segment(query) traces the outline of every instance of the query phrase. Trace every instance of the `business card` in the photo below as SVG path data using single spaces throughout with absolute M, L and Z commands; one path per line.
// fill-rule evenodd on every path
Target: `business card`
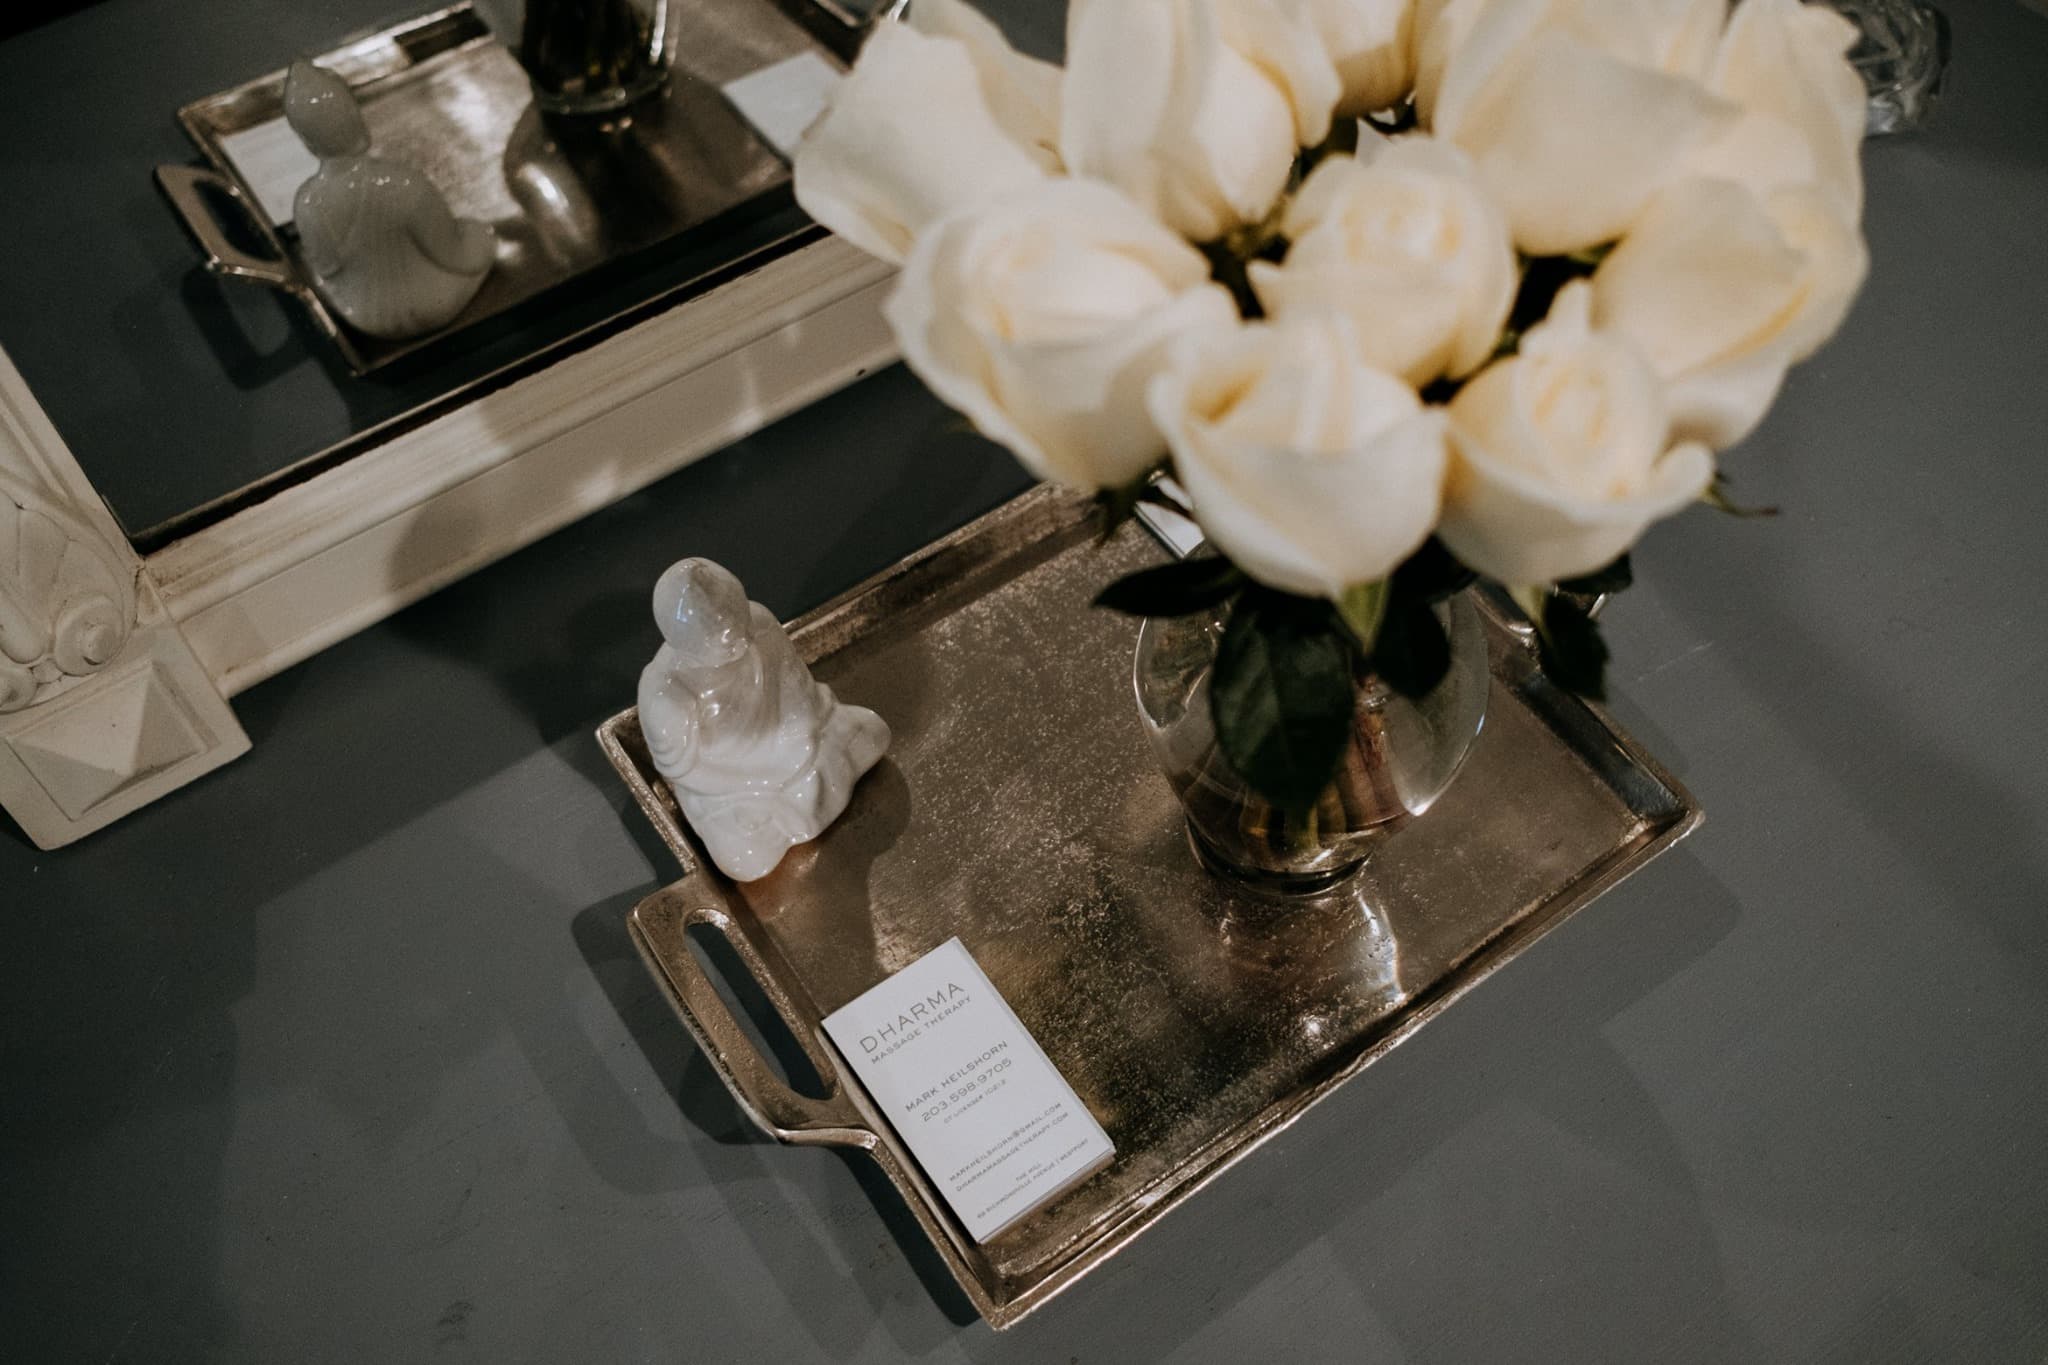
M 929 1179 L 977 1242 L 986 1242 L 1029 1213 L 1073 1187 L 1114 1157 L 1109 1137 L 955 937 L 824 1019 L 826 1032 Z
M 726 83 L 721 89 L 730 103 L 767 143 L 786 159 L 792 159 L 805 131 L 824 111 L 842 75 L 814 52 L 804 52 Z

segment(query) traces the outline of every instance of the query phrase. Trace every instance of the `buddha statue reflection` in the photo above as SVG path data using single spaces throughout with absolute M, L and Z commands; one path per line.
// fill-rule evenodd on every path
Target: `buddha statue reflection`
M 316 290 L 345 321 L 370 336 L 396 340 L 436 330 L 453 320 L 474 296 L 495 261 L 496 237 L 488 224 L 456 217 L 439 189 L 416 166 L 370 155 L 370 138 L 353 91 L 336 75 L 301 59 L 288 72 L 282 99 L 288 124 L 321 164 L 296 192 L 293 219 Z
M 829 687 L 814 680 L 772 612 L 748 600 L 737 578 L 710 560 L 687 559 L 671 567 L 656 584 L 653 607 L 665 642 L 641 676 L 638 694 L 640 724 L 656 769 L 669 784 L 687 821 L 717 866 L 736 881 L 752 881 L 771 873 L 789 849 L 818 835 L 845 810 L 857 780 L 882 757 L 890 742 L 889 726 L 871 710 L 838 702 Z

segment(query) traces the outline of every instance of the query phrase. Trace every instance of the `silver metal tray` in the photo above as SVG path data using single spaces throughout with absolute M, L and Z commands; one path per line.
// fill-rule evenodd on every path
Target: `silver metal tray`
M 1487 721 L 1462 774 L 1437 804 L 1386 842 L 1351 893 L 1282 912 L 1200 872 L 1136 716 L 1131 684 L 1132 622 L 1088 605 L 1109 578 L 1166 556 L 1135 523 L 1098 547 L 1089 504 L 1047 488 L 1022 497 L 792 625 L 796 645 L 842 696 L 882 712 L 896 743 L 839 823 L 761 882 L 734 885 L 707 863 L 650 763 L 633 710 L 607 721 L 598 738 L 684 872 L 630 913 L 630 933 L 653 974 L 745 1113 L 781 1142 L 859 1147 L 877 1160 L 982 1316 L 1003 1328 L 1066 1288 L 1563 920 L 1696 827 L 1701 812 L 1674 780 L 1598 713 L 1549 685 L 1513 626 L 1487 611 L 1494 682 Z M 984 1246 L 968 1238 L 823 1037 L 821 1017 L 957 934 L 1116 1142 L 1114 1162 Z M 694 925 L 725 938 L 827 1084 L 822 1098 L 797 1093 L 748 1041 L 685 941 Z
M 671 8 L 673 70 L 663 93 L 615 122 L 541 117 L 523 71 L 466 2 L 413 19 L 313 58 L 355 88 L 377 153 L 422 166 L 459 214 L 490 223 L 500 238 L 496 266 L 468 307 L 446 327 L 423 337 L 388 342 L 352 330 L 319 298 L 289 222 L 289 197 L 311 165 L 283 122 L 281 70 L 180 108 L 179 121 L 208 164 L 158 166 L 156 180 L 214 272 L 277 288 L 298 301 L 355 374 L 369 373 L 419 348 L 474 327 L 573 279 L 635 258 L 691 233 L 707 236 L 742 212 L 789 201 L 789 169 L 725 101 L 719 86 L 788 57 L 811 51 L 836 64 L 857 47 L 860 19 L 820 0 L 736 0 L 697 0 Z

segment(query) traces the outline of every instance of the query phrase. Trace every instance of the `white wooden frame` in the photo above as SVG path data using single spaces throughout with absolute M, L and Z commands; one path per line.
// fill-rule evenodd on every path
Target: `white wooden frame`
M 137 556 L 10 362 L 0 353 L 0 803 L 40 847 L 55 848 L 100 828 L 248 750 L 226 698 L 458 578 L 893 360 L 896 351 L 878 311 L 890 269 L 831 237 L 790 253 L 146 556 Z

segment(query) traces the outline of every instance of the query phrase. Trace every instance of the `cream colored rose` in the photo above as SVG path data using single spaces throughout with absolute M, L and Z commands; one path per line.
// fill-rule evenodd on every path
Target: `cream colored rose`
M 1326 137 L 1339 91 L 1335 70 L 1317 35 L 1301 16 L 1283 10 L 1277 0 L 1089 0 L 1070 9 L 1060 151 L 1071 172 L 1109 181 L 1176 230 L 1197 241 L 1212 240 L 1233 227 L 1262 219 L 1284 189 L 1297 151 Z
M 1775 189 L 1762 199 L 1731 181 L 1697 180 L 1667 188 L 1593 276 L 1594 318 L 1600 327 L 1625 334 L 1639 346 L 1665 385 L 1674 434 L 1724 448 L 1748 433 L 1767 411 L 1789 366 L 1815 351 L 1839 326 L 1868 269 L 1867 251 L 1859 232 L 1830 196 L 1813 187 Z
M 1478 46 L 1491 50 L 1480 60 L 1496 62 L 1516 35 L 1543 25 L 1562 26 L 1594 46 L 1626 62 L 1675 76 L 1704 81 L 1713 63 L 1727 14 L 1728 0 L 1416 0 L 1412 23 L 1417 107 L 1425 121 L 1431 119 L 1450 57 L 1468 44 L 1476 30 L 1484 30 Z
M 1341 117 L 1358 117 L 1390 108 L 1406 97 L 1413 83 L 1413 0 L 1293 0 L 1320 38 L 1336 69 L 1341 91 L 1335 112 Z
M 1165 450 L 1146 408 L 1146 385 L 1162 370 L 1175 339 L 1236 327 L 1238 314 L 1227 292 L 1211 282 L 1203 256 L 1111 187 L 1094 181 L 1055 178 L 935 223 L 919 236 L 885 311 L 908 365 L 939 397 L 968 416 L 982 433 L 1006 446 L 1038 477 L 1086 489 L 1128 483 L 1143 474 Z
M 954 0 L 921 0 L 917 10 L 934 9 L 924 22 L 944 31 L 935 34 L 893 21 L 879 26 L 797 150 L 793 168 L 796 200 L 812 217 L 868 253 L 899 264 L 925 223 L 1012 188 L 1041 180 L 1060 166 L 1051 142 L 1057 102 L 1058 71 L 1011 51 L 987 22 Z
M 1482 179 L 1504 207 L 1517 245 L 1532 255 L 1563 254 L 1612 241 L 1627 229 L 1653 194 L 1738 121 L 1738 108 L 1699 84 L 1719 30 L 1720 0 L 1453 0 L 1420 12 L 1418 39 L 1418 105 L 1427 126 L 1471 155 Z
M 1854 24 L 1829 8 L 1793 0 L 1742 0 L 1730 19 L 1708 79 L 1708 88 L 1740 108 L 1740 119 L 1689 161 L 1689 174 L 1737 180 L 1763 195 L 1785 187 L 1812 187 L 1829 198 L 1839 213 L 1853 223 L 1860 217 L 1863 192 L 1859 157 L 1867 110 L 1866 86 L 1844 55 L 1859 36 Z
M 1439 510 L 1446 460 L 1441 411 L 1425 407 L 1410 386 L 1368 364 L 1348 319 L 1330 315 L 1253 325 L 1187 344 L 1151 389 L 1151 411 L 1174 456 L 1174 468 L 1209 539 L 1255 580 L 1302 595 L 1335 597 L 1351 586 L 1382 579 L 1429 536 Z
M 1466 157 L 1450 145 L 1421 135 L 1386 141 L 1368 133 L 1358 159 L 1334 156 L 1322 161 L 1287 208 L 1282 227 L 1291 243 L 1282 265 L 1254 261 L 1249 277 L 1267 313 L 1281 318 L 1316 309 L 1339 309 L 1351 317 L 1368 361 L 1419 386 L 1446 374 L 1462 377 L 1481 366 L 1496 348 L 1518 286 L 1518 265 L 1505 219 L 1479 183 Z
M 962 0 L 917 0 L 907 13 L 912 27 L 931 36 L 961 41 L 973 63 L 984 100 L 999 125 L 1049 171 L 1061 170 L 1058 149 L 1062 76 L 1059 66 L 1019 54 L 1006 40 L 997 26 L 978 10 Z
M 1453 460 L 1439 537 L 1468 566 L 1511 586 L 1545 584 L 1595 571 L 1625 552 L 1651 523 L 1696 500 L 1713 476 L 1713 459 L 1706 447 L 1695 443 L 1667 446 L 1668 423 L 1661 387 L 1648 362 L 1628 339 L 1590 328 L 1591 286 L 1579 281 L 1560 291 L 1548 318 L 1525 335 L 1518 354 L 1494 363 L 1463 387 L 1449 405 Z
M 1415 0 L 1410 26 L 1414 73 L 1414 99 L 1417 113 L 1425 125 L 1431 122 L 1446 65 L 1452 52 L 1464 44 L 1488 0 Z

